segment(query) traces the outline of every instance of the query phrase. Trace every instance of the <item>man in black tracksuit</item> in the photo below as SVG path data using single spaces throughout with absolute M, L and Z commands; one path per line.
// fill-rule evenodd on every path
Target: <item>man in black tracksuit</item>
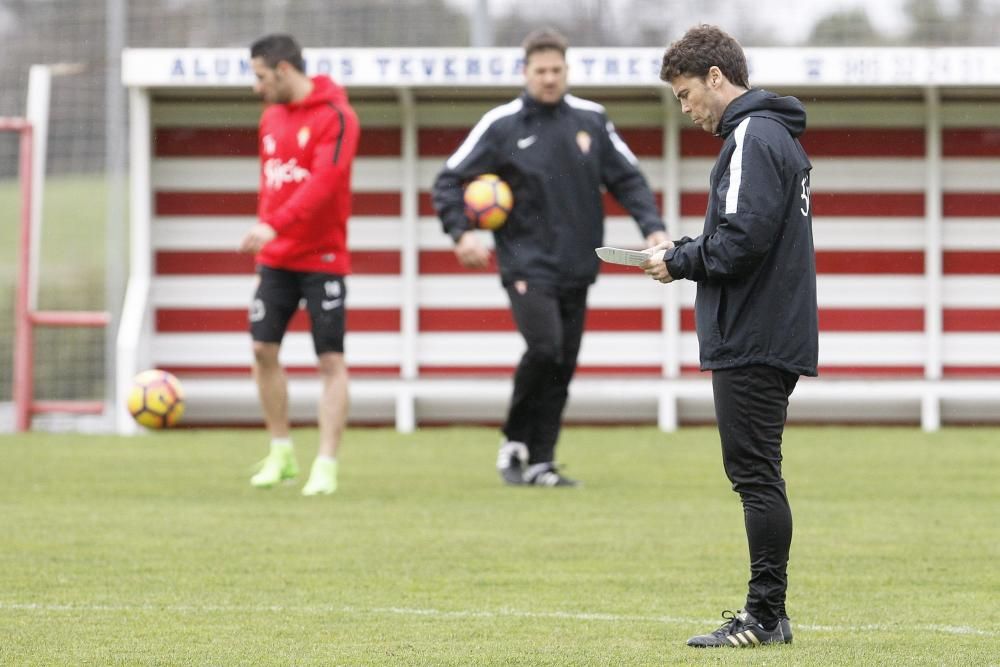
M 455 254 L 465 268 L 485 268 L 490 257 L 463 211 L 463 185 L 482 173 L 495 173 L 511 185 L 515 203 L 506 223 L 493 233 L 502 284 L 509 295 L 514 320 L 528 347 L 514 374 L 514 386 L 496 465 L 505 483 L 571 487 L 576 483 L 558 472 L 553 458 L 569 384 L 574 374 L 584 326 L 587 292 L 596 277 L 599 263 L 593 249 L 603 244 L 602 184 L 631 213 L 651 246 L 666 240 L 665 227 L 657 212 L 653 196 L 633 154 L 621 140 L 601 105 L 567 94 L 566 40 L 555 31 L 543 30 L 530 34 L 524 43 L 526 91 L 518 98 L 486 113 L 439 173 L 433 187 L 433 203 L 446 231 L 456 243 Z
M 714 26 L 698 26 L 669 47 L 664 56 L 661 74 L 694 122 L 724 140 L 710 179 L 709 203 L 702 236 L 663 243 L 643 268 L 662 283 L 684 278 L 697 282 L 696 321 L 702 370 L 711 370 L 716 412 L 726 474 L 742 500 L 749 546 L 751 578 L 744 610 L 723 613 L 726 622 L 715 632 L 688 639 L 689 646 L 747 646 L 791 642 L 791 628 L 785 609 L 786 571 L 792 532 L 792 517 L 781 472 L 781 444 L 788 400 L 800 375 L 817 375 L 818 329 L 815 262 L 810 201 L 810 162 L 797 138 L 805 131 L 805 110 L 797 99 L 749 88 L 745 56 L 738 42 Z

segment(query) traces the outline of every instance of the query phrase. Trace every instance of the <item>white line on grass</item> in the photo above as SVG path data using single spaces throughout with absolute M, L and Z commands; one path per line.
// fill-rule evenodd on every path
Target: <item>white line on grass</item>
M 430 608 L 386 607 L 363 608 L 351 606 L 317 605 L 254 605 L 98 604 L 12 603 L 0 601 L 0 611 L 75 612 L 131 612 L 144 611 L 180 613 L 327 613 L 355 615 L 391 615 L 442 618 L 496 618 L 563 619 L 567 620 L 672 624 L 709 625 L 719 621 L 665 616 L 649 616 L 588 612 L 536 612 L 512 609 L 486 610 L 442 610 Z M 822 625 L 794 623 L 793 629 L 824 633 L 873 632 L 892 632 L 905 629 L 946 634 L 997 637 L 1000 633 L 971 627 L 936 624 L 912 626 L 877 624 L 851 625 Z

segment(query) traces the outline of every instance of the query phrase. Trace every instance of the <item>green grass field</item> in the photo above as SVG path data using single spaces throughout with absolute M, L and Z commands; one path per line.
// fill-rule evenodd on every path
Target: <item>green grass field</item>
M 0 437 L 6 476 L 0 492 L 4 534 L 0 556 L 0 664 L 25 665 L 706 665 L 1000 665 L 1000 569 L 1000 429 L 948 429 L 929 435 L 914 429 L 798 428 L 786 432 L 785 471 L 795 516 L 789 607 L 796 633 L 795 644 L 752 651 L 688 649 L 687 636 L 716 628 L 720 611 L 742 605 L 747 569 L 740 505 L 723 476 L 714 428 L 688 428 L 669 436 L 650 428 L 569 428 L 559 450 L 570 474 L 586 481 L 584 489 L 504 488 L 492 471 L 496 432 L 480 428 L 429 429 L 407 436 L 383 429 L 350 430 L 341 457 L 341 488 L 333 498 L 302 498 L 296 485 L 262 492 L 247 485 L 252 465 L 265 451 L 259 431 L 181 431 L 133 438 L 41 434 Z M 297 432 L 300 463 L 309 464 L 314 432 Z
M 69 279 L 75 280 L 96 275 L 95 285 L 103 289 L 106 225 L 106 186 L 103 174 L 74 176 L 53 176 L 46 180 L 44 195 L 42 250 L 41 263 L 46 272 L 45 279 L 56 284 Z M 17 258 L 21 204 L 18 180 L 1 180 L 0 185 L 0 265 L 13 276 Z

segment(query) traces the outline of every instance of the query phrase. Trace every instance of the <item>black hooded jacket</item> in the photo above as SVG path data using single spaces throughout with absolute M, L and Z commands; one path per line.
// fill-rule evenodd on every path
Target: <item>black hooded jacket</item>
M 685 278 L 697 282 L 696 321 L 702 370 L 725 369 L 757 364 L 773 366 L 800 375 L 817 375 L 818 325 L 815 260 L 810 199 L 810 162 L 797 138 L 805 131 L 806 113 L 799 100 L 755 88 L 732 101 L 724 111 L 717 134 L 725 140 L 712 171 L 703 234 L 693 239 L 685 237 L 664 255 L 668 270 L 675 279 Z
M 493 233 L 502 282 L 505 286 L 519 280 L 569 287 L 582 287 L 594 282 L 600 265 L 593 248 L 603 245 L 604 217 L 602 185 L 627 209 L 637 222 L 643 235 L 665 230 L 647 181 L 639 170 L 637 160 L 619 136 L 602 105 L 566 94 L 556 105 L 543 105 L 524 92 L 517 98 L 486 113 L 438 175 L 432 189 L 433 204 L 445 230 L 456 241 L 473 226 L 464 214 L 463 185 L 482 173 L 496 173 L 511 185 L 515 203 L 506 223 Z

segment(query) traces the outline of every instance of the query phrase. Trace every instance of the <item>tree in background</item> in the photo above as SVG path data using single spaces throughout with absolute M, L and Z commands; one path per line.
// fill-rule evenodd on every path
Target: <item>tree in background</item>
M 904 13 L 911 23 L 911 27 L 905 41 L 910 45 L 937 46 L 947 43 L 949 28 L 949 21 L 939 6 L 937 0 L 907 0 L 904 5 Z
M 508 7 L 504 15 L 494 18 L 495 45 L 500 46 L 518 46 L 528 33 L 542 25 L 553 27 L 566 35 L 573 46 L 623 46 L 622 33 L 617 27 L 620 17 L 607 0 L 569 0 L 557 6 L 539 10 L 538 3 L 522 1 Z
M 808 39 L 804 44 L 810 46 L 882 46 L 888 43 L 888 39 L 873 26 L 867 13 L 863 8 L 853 8 L 832 13 L 819 20 L 814 26 Z
M 953 14 L 946 14 L 941 8 L 937 0 L 908 0 L 904 6 L 904 11 L 911 24 L 911 29 L 906 41 L 908 45 L 941 46 L 994 46 L 996 42 L 997 30 L 1000 26 L 1000 15 L 994 5 L 993 11 L 988 11 L 981 0 L 961 0 L 958 4 L 958 11 Z
M 702 0 L 698 3 L 681 0 L 626 0 L 620 3 L 612 0 L 571 0 L 555 5 L 541 7 L 537 0 L 518 0 L 507 6 L 505 14 L 494 19 L 494 32 L 497 46 L 511 46 L 519 44 L 524 35 L 541 25 L 549 25 L 562 31 L 574 46 L 621 47 L 663 47 L 681 36 L 693 25 L 704 22 L 724 22 L 745 46 L 773 46 L 779 43 L 768 27 L 759 22 L 759 12 L 754 0 Z
M 922 47 L 971 46 L 994 46 L 1000 24 L 1000 11 L 985 9 L 983 0 L 960 0 L 955 12 L 946 12 L 938 0 L 906 0 L 902 8 L 907 30 L 901 36 L 891 36 L 880 33 L 872 24 L 864 8 L 855 8 L 836 11 L 820 19 L 814 26 L 808 39 L 801 45 L 814 46 L 899 46 Z

